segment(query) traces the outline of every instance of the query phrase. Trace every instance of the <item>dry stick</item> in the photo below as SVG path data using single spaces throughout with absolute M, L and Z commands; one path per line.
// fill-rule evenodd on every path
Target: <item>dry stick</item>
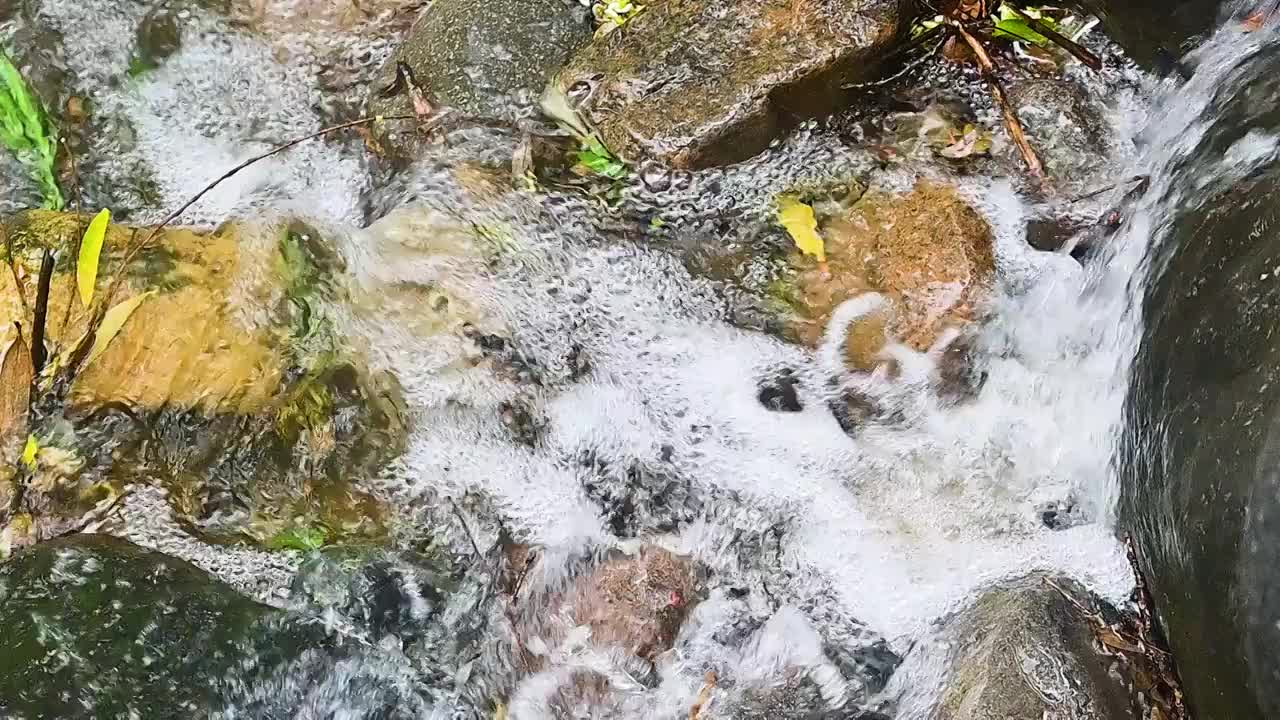
M 48 353 L 45 343 L 48 303 L 51 290 L 51 282 L 55 263 L 53 254 L 46 247 L 43 254 L 37 289 L 36 302 L 33 318 L 31 351 L 33 368 L 36 375 L 40 374 L 48 357 Z
M 1009 8 L 1037 32 L 1057 44 L 1093 70 L 1099 73 L 1102 69 L 1102 60 L 1095 54 L 1083 46 L 1058 32 L 1047 24 L 1026 14 L 1019 8 L 1011 3 L 1004 3 Z
M 1043 182 L 1045 178 L 1043 166 L 1038 156 L 1029 143 L 1020 120 L 1008 100 L 997 76 L 995 65 L 978 39 L 968 32 L 962 24 L 951 19 L 950 23 L 968 44 L 977 58 L 984 76 L 988 83 L 993 98 L 1002 111 L 1005 123 L 1012 139 L 1017 146 L 1031 174 Z

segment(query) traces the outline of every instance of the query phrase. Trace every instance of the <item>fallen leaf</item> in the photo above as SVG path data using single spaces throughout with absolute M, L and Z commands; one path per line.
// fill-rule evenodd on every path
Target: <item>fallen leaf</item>
M 96 332 L 93 345 L 85 362 L 86 366 L 102 354 L 140 304 L 149 296 L 156 292 L 150 291 L 121 302 L 106 312 Z
M 89 307 L 92 301 L 98 273 L 100 254 L 104 243 L 106 231 L 110 222 L 111 214 L 108 209 L 102 209 L 90 223 L 82 239 L 77 264 L 77 283 L 83 306 Z
M 21 457 L 22 463 L 29 469 L 33 471 L 36 469 L 36 462 L 40 447 L 37 439 L 34 434 L 29 434 L 28 438 Z
M 5 351 L 0 366 L 0 438 L 8 438 L 11 434 L 26 432 L 30 402 L 30 392 L 34 374 L 32 355 L 23 339 L 20 335 L 13 340 Z
M 825 246 L 823 240 L 817 231 L 817 221 L 812 207 L 791 196 L 781 196 L 778 201 L 777 220 L 787 231 L 800 251 L 804 254 L 815 257 L 819 262 L 825 262 Z
M 1142 654 L 1142 648 L 1130 641 L 1124 638 L 1109 628 L 1102 628 L 1097 633 L 1098 639 L 1107 646 L 1114 649 L 1134 654 Z
M 992 142 L 990 134 L 981 131 L 973 125 L 966 125 L 960 137 L 939 152 L 941 156 L 951 159 L 962 159 L 977 155 L 989 154 Z

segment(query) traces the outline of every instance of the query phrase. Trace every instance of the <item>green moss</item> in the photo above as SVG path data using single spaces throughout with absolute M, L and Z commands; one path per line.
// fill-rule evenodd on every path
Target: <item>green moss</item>
M 304 376 L 290 391 L 289 399 L 276 414 L 276 429 L 280 436 L 290 443 L 296 442 L 303 431 L 315 431 L 321 428 L 332 418 L 335 406 L 333 395 L 323 380 L 326 372 Z

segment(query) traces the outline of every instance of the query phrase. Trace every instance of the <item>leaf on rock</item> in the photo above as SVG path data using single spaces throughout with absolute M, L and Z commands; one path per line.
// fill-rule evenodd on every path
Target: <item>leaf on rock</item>
M 977 155 L 989 154 L 992 144 L 991 134 L 980 130 L 975 126 L 970 124 L 965 126 L 961 135 L 946 147 L 939 151 L 940 156 L 950 159 L 962 159 Z
M 825 262 L 825 246 L 823 240 L 817 231 L 817 221 L 812 207 L 791 196 L 781 196 L 778 201 L 777 220 L 787 231 L 800 251 L 804 254 L 814 257 L 820 262 Z
M 5 351 L 0 366 L 0 438 L 7 438 L 13 434 L 27 431 L 31 387 L 34 374 L 32 357 L 29 349 L 20 335 L 13 340 Z
M 29 469 L 33 471 L 36 469 L 36 463 L 40 448 L 39 443 L 34 434 L 29 434 L 28 438 L 21 457 L 21 462 Z
M 81 242 L 77 264 L 77 283 L 82 304 L 87 308 L 91 304 L 98 274 L 100 254 L 105 240 L 105 235 L 110 222 L 111 214 L 109 210 L 103 208 L 90 223 Z
M 131 316 L 146 298 L 155 293 L 155 291 L 149 291 L 121 302 L 106 312 L 96 332 L 93 345 L 85 362 L 86 366 L 91 363 L 104 352 Z

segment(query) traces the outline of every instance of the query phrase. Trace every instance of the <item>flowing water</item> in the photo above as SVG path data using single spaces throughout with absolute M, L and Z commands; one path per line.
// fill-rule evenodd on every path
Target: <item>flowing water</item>
M 901 378 L 870 381 L 905 419 L 846 434 L 826 405 L 840 384 L 869 382 L 846 375 L 835 346 L 806 351 L 755 328 L 741 288 L 689 272 L 688 252 L 702 242 L 745 247 L 767 227 L 772 195 L 799 183 L 866 174 L 869 156 L 819 126 L 807 127 L 754 161 L 630 189 L 624 208 L 662 213 L 672 231 L 649 237 L 580 196 L 479 193 L 456 169 L 465 162 L 507 163 L 519 138 L 484 128 L 457 131 L 396 179 L 375 177 L 357 140 L 312 143 L 255 167 L 222 186 L 183 219 L 212 224 L 233 215 L 262 217 L 264 237 L 278 216 L 303 215 L 339 246 L 350 271 L 350 303 L 328 309 L 351 343 L 404 385 L 413 427 L 408 450 L 381 478 L 379 490 L 399 507 L 399 522 L 426 529 L 460 556 L 496 543 L 500 529 L 545 552 L 527 582 L 530 597 L 558 585 L 583 558 L 645 540 L 692 557 L 707 569 L 709 591 L 651 677 L 637 682 L 635 668 L 571 638 L 545 650 L 545 669 L 516 683 L 502 655 L 406 657 L 427 680 L 416 714 L 457 718 L 502 691 L 515 718 L 548 717 L 549 698 L 582 668 L 601 673 L 622 690 L 610 717 L 680 716 L 694 703 L 709 668 L 729 687 L 751 687 L 798 667 L 817 679 L 823 696 L 896 711 L 896 718 L 927 717 L 948 662 L 937 624 L 995 583 L 1036 570 L 1066 574 L 1113 602 L 1125 603 L 1133 578 L 1113 528 L 1117 490 L 1112 458 L 1139 320 L 1133 308 L 1147 247 L 1190 188 L 1169 187 L 1165 172 L 1196 144 L 1215 83 L 1241 59 L 1273 39 L 1270 30 L 1245 37 L 1226 29 L 1192 60 L 1196 73 L 1187 83 L 1144 78 L 1131 71 L 1088 85 L 1108 106 L 1109 157 L 1099 170 L 1074 182 L 1092 188 L 1143 172 L 1154 184 L 1101 254 L 1083 266 L 1066 254 L 1033 252 L 1024 241 L 1025 221 L 1039 209 L 1007 180 L 975 177 L 953 180 L 995 228 L 999 283 L 981 340 L 989 380 L 972 402 L 945 406 L 926 390 L 935 359 L 900 347 Z M 45 0 L 38 19 L 78 49 L 65 55 L 76 87 L 106 120 L 88 165 L 87 202 L 127 207 L 134 222 L 154 221 L 226 167 L 284 139 L 314 131 L 342 112 L 391 45 L 361 40 L 360 29 L 296 28 L 264 38 L 196 8 L 179 50 L 158 69 L 128 80 L 132 33 L 148 7 L 118 0 Z M 355 717 L 365 710 L 356 655 L 298 702 L 300 716 Z M 785 369 L 797 377 L 802 412 L 772 413 L 757 398 L 760 383 Z M 1249 136 L 1234 145 L 1215 174 L 1242 173 L 1277 154 L 1276 138 Z M 849 649 L 859 667 L 905 659 L 886 687 L 850 676 L 829 654 L 833 645 Z M 904 188 L 931 167 L 910 164 L 875 175 L 881 186 Z M 275 684 L 239 689 L 248 697 L 303 697 Z M 214 570 L 229 573 L 202 550 L 167 547 Z M 347 91 L 321 87 L 335 66 L 350 74 Z M 1120 198 L 1116 190 L 1078 208 L 1096 214 Z M 156 190 L 150 199 L 130 190 L 144 171 Z M 739 260 L 743 275 L 770 271 L 747 253 Z M 1053 507 L 1070 520 L 1050 529 L 1041 517 Z M 484 631 L 506 643 L 499 615 Z M 475 341 L 493 335 L 504 339 L 496 352 Z M 259 563 L 250 552 L 231 564 Z M 462 530 L 450 501 L 469 522 Z M 829 335 L 840 338 L 840 312 Z

